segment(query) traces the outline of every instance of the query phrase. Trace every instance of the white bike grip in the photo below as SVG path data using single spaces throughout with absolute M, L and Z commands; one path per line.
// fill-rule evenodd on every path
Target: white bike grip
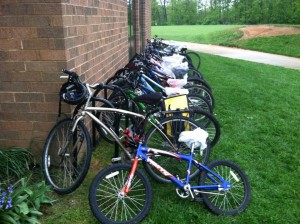
M 68 76 L 60 76 L 61 79 L 68 79 L 70 77 Z

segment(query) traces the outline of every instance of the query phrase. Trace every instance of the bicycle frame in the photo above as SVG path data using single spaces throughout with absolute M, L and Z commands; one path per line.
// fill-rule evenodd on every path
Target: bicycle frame
M 80 112 L 73 117 L 74 121 L 74 123 L 72 129 L 71 129 L 73 133 L 75 132 L 78 122 L 84 118 L 86 116 L 90 117 L 90 118 L 98 124 L 110 134 L 116 142 L 122 149 L 127 156 L 133 160 L 132 156 L 127 150 L 120 140 L 120 139 L 117 134 L 113 130 L 108 127 L 93 114 L 93 112 L 97 111 L 102 112 L 110 112 L 127 115 L 132 116 L 143 119 L 143 120 L 147 119 L 147 121 L 151 123 L 154 127 L 156 127 L 159 131 L 173 148 L 176 148 L 159 126 L 161 124 L 152 116 L 145 116 L 141 114 L 121 109 L 112 108 L 96 107 L 92 107 L 88 106 L 92 97 L 92 92 L 89 85 L 87 83 L 87 87 L 89 94 L 87 101 Z
M 194 190 L 200 193 L 209 193 L 206 191 L 216 190 L 223 191 L 229 190 L 231 187 L 230 183 L 204 165 L 193 159 L 194 154 L 194 150 L 192 147 L 190 154 L 186 155 L 178 153 L 174 153 L 162 150 L 151 148 L 144 146 L 140 143 L 137 150 L 136 156 L 132 164 L 131 170 L 127 180 L 121 192 L 123 194 L 127 194 L 130 190 L 130 186 L 137 168 L 138 161 L 141 159 L 145 161 L 155 168 L 158 171 L 173 182 L 178 187 L 188 191 Z M 185 182 L 176 177 L 153 160 L 146 154 L 161 155 L 171 157 L 180 160 L 184 160 L 188 162 L 187 175 L 186 173 Z M 210 174 L 208 178 L 217 184 L 211 185 L 204 185 L 206 186 L 196 185 L 190 186 L 190 171 L 192 166 L 196 167 L 202 171 L 206 171 Z M 219 184 L 218 179 L 223 184 Z M 215 192 L 210 194 L 216 194 Z

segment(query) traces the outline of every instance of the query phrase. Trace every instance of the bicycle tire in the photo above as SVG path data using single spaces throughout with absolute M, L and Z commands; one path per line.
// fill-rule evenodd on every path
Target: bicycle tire
M 200 124 L 190 118 L 176 115 L 176 116 L 167 117 L 159 121 L 164 128 L 163 132 L 168 135 L 169 140 L 174 144 L 176 148 L 171 147 L 171 145 L 167 142 L 165 138 L 156 127 L 153 127 L 148 130 L 145 136 L 144 145 L 151 148 L 161 149 L 172 152 L 186 154 L 190 154 L 190 149 L 183 143 L 178 141 L 179 134 L 183 131 L 192 130 L 198 127 L 202 128 Z M 186 162 L 181 162 L 181 161 L 171 157 L 163 156 L 160 157 L 152 156 L 153 161 L 154 160 L 163 167 L 167 170 L 175 174 L 180 178 L 184 178 L 186 174 L 187 164 Z M 170 183 L 171 181 L 155 169 L 148 164 L 147 162 L 143 161 L 143 165 L 146 171 L 152 178 L 158 182 L 165 183 Z M 195 159 L 200 162 L 205 163 L 208 161 L 210 154 L 210 146 L 208 142 L 208 147 L 203 151 L 203 155 L 200 155 L 200 151 L 199 148 L 195 149 Z M 198 175 L 200 171 L 194 167 L 191 171 L 191 180 Z M 168 130 L 168 126 L 172 130 L 170 131 Z
M 192 61 L 193 67 L 198 70 L 199 70 L 201 65 L 201 57 L 198 53 L 191 51 L 187 52 L 186 54 L 190 59 Z M 191 56 L 193 55 L 195 57 L 193 61 L 193 58 Z
M 151 186 L 147 176 L 137 169 L 134 177 L 132 181 L 131 189 L 125 197 L 121 197 L 119 193 L 124 186 L 130 172 L 132 166 L 125 164 L 116 164 L 107 167 L 98 173 L 92 182 L 89 191 L 89 203 L 92 211 L 97 220 L 103 223 L 117 224 L 118 223 L 126 224 L 139 222 L 149 213 L 153 195 Z M 124 214 L 122 213 L 131 212 L 135 214 Z M 108 212 L 104 209 L 111 208 Z M 127 216 L 128 220 L 122 220 Z M 127 205 L 127 207 L 122 209 L 122 207 Z M 122 214 L 116 214 L 117 211 Z
M 90 136 L 86 127 L 81 121 L 78 122 L 77 127 L 73 134 L 70 129 L 73 127 L 73 120 L 69 118 L 62 119 L 53 127 L 48 136 L 45 145 L 43 153 L 42 162 L 43 173 L 48 184 L 50 184 L 55 192 L 62 194 L 67 194 L 72 192 L 78 188 L 83 181 L 88 171 L 90 164 L 92 152 Z
M 221 191 L 217 190 L 213 192 L 209 191 L 206 193 L 201 193 L 205 204 L 211 211 L 219 215 L 235 215 L 241 212 L 246 209 L 247 205 L 249 204 L 251 192 L 250 188 L 250 184 L 246 175 L 238 165 L 230 161 L 224 160 L 218 160 L 214 161 L 207 165 L 208 168 L 222 177 L 226 180 L 230 182 L 233 187 L 227 192 L 223 192 L 224 196 L 220 195 Z M 208 177 L 208 173 L 205 169 L 205 171 L 201 172 L 199 183 L 201 186 L 203 185 L 218 184 L 214 182 Z M 218 193 L 216 194 L 208 194 L 210 193 Z
M 214 147 L 218 142 L 220 138 L 221 134 L 221 128 L 219 123 L 215 116 L 212 114 L 207 112 L 200 109 L 195 108 L 191 108 L 189 112 L 189 117 L 190 117 L 201 124 L 204 130 L 208 131 L 211 147 Z
M 211 104 L 212 108 L 216 107 L 215 106 L 215 102 L 214 97 L 212 93 L 209 89 L 204 86 L 200 85 L 186 85 L 182 88 L 188 89 L 190 94 L 198 94 L 203 97 L 205 97 L 210 104 Z
M 187 85 L 198 85 L 203 86 L 210 90 L 212 93 L 212 89 L 210 85 L 203 79 L 201 79 L 197 77 L 190 77 L 192 78 L 188 78 L 187 81 Z
M 207 113 L 213 113 L 213 108 L 210 102 L 204 97 L 198 94 L 190 93 L 187 95 L 188 103 L 189 108 L 196 109 L 200 109 L 207 112 Z
M 189 68 L 187 72 L 188 76 L 188 78 L 195 78 L 204 79 L 204 77 L 202 73 L 196 69 L 194 68 Z

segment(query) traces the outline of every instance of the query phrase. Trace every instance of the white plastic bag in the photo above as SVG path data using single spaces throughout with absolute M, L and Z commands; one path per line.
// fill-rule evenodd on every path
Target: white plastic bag
M 181 88 L 185 85 L 187 84 L 187 79 L 188 75 L 187 74 L 182 78 L 184 79 L 168 79 L 167 82 L 168 83 L 170 87 L 177 88 Z
M 194 148 L 196 148 L 200 146 L 200 150 L 207 148 L 207 146 L 206 141 L 208 137 L 208 133 L 204 130 L 199 127 L 192 131 L 184 131 L 180 133 L 178 141 L 180 142 L 184 142 L 189 148 L 191 148 L 193 143 L 195 143 Z
M 185 95 L 189 94 L 189 90 L 187 89 L 174 88 L 170 87 L 165 87 L 165 92 L 167 96 L 176 95 Z

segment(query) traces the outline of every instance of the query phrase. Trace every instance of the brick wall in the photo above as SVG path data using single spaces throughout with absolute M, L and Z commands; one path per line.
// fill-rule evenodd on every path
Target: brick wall
M 142 30 L 142 34 L 144 38 L 143 39 L 142 48 L 144 48 L 146 44 L 146 40 L 149 39 L 151 39 L 151 1 L 141 1 L 143 2 L 142 7 L 142 13 L 143 11 L 142 18 L 142 24 L 143 29 Z
M 16 146 L 29 147 L 30 142 L 38 143 L 32 149 L 38 150 L 34 154 L 39 154 L 48 133 L 55 121 L 58 109 L 58 92 L 62 81 L 58 78 L 62 68 L 67 68 L 78 72 L 83 80 L 91 83 L 102 81 L 111 75 L 119 68 L 124 66 L 128 62 L 127 11 L 127 3 L 123 0 L 29 0 L 0 0 L 0 147 Z M 68 106 L 64 105 L 64 110 L 68 110 Z
M 123 67 L 128 61 L 127 1 L 123 0 L 5 0 L 0 0 L 0 148 L 15 146 L 29 147 L 31 142 L 36 144 L 30 148 L 39 156 L 48 132 L 55 123 L 58 109 L 58 92 L 62 82 L 59 78 L 62 68 L 67 68 L 78 72 L 83 80 L 91 83 L 103 81 L 113 74 L 117 69 Z M 151 20 L 151 0 L 139 1 L 135 2 L 142 2 L 143 12 L 136 14 L 136 24 L 142 18 L 144 39 L 142 44 L 137 36 L 136 43 L 138 47 L 145 42 L 146 38 L 150 38 Z M 63 111 L 70 111 L 69 105 L 63 105 Z

